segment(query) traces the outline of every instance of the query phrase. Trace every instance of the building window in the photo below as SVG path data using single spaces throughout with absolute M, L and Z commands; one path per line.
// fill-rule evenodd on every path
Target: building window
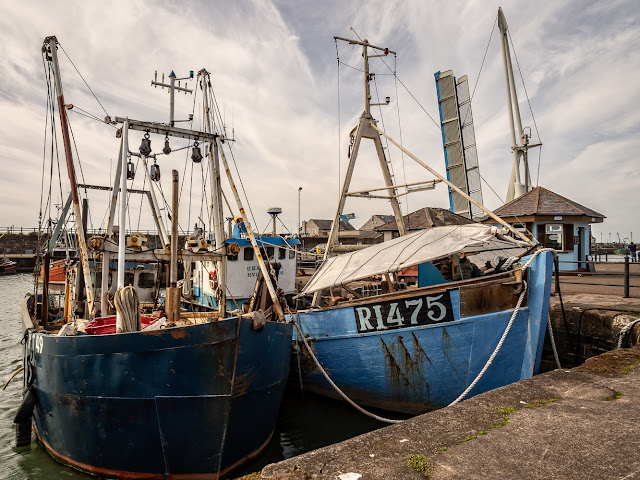
M 285 259 L 286 257 L 286 250 L 283 248 L 278 248 L 278 258 L 281 259 Z
M 563 224 L 546 224 L 545 227 L 544 246 L 547 248 L 553 248 L 558 251 L 562 251 L 564 249 L 563 234 L 564 229 Z
M 253 247 L 246 247 L 244 250 L 244 260 L 247 261 L 252 261 L 254 258 L 254 252 Z

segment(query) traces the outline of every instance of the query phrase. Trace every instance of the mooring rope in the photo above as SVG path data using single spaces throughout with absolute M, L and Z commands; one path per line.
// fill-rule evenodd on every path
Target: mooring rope
M 299 326 L 295 320 L 292 320 L 304 345 L 322 374 L 336 392 L 346 401 L 352 406 L 362 413 L 376 420 L 386 423 L 395 424 L 404 422 L 404 420 L 397 420 L 385 418 L 377 415 L 364 409 L 348 397 L 331 379 L 322 366 L 313 352 Z
M 501 338 L 496 347 L 483 368 L 474 380 L 460 396 L 452 402 L 449 406 L 455 405 L 459 402 L 469 393 L 482 377 L 497 355 L 501 348 L 514 322 L 528 288 L 526 281 L 523 280 L 523 289 L 518 300 L 517 304 Z M 548 248 L 544 248 L 535 252 L 531 257 L 521 268 L 523 272 L 527 269 L 535 258 L 541 253 L 547 251 L 553 251 L 555 256 L 555 250 Z
M 621 348 L 623 342 L 625 338 L 627 333 L 634 327 L 634 325 L 640 322 L 640 317 L 624 326 L 619 333 L 618 337 L 617 348 Z
M 557 351 L 551 323 L 551 318 L 549 317 L 547 324 L 549 336 L 551 343 L 552 349 L 554 356 L 557 368 L 560 369 L 562 368 L 561 365 Z
M 140 304 L 138 294 L 134 287 L 130 285 L 125 287 L 117 289 L 114 297 L 114 301 L 118 317 L 116 323 L 116 333 L 122 333 L 141 331 L 141 317 L 139 305 Z

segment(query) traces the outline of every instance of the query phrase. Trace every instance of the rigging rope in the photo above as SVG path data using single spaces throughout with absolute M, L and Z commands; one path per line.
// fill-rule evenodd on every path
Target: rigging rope
M 91 93 L 103 110 L 108 117 L 110 117 L 108 113 L 102 104 L 93 91 L 75 65 L 73 61 L 72 61 L 63 47 L 59 42 L 58 44 L 72 65 Z
M 397 108 L 396 108 L 398 120 L 399 136 L 400 145 L 403 146 L 403 139 L 400 112 L 399 99 L 397 85 L 397 79 L 396 75 L 397 71 L 397 54 L 394 54 L 394 82 L 396 98 L 396 102 Z M 405 184 L 407 184 L 405 164 L 405 154 L 403 150 L 401 150 L 401 154 L 403 175 L 403 179 Z M 408 194 L 405 198 L 405 214 L 408 215 L 410 211 L 409 202 L 409 197 Z M 388 151 L 390 151 L 388 147 L 388 139 L 384 138 L 387 142 L 387 147 Z M 408 187 L 405 187 L 405 192 L 409 192 Z M 408 227 L 409 231 L 411 226 L 409 223 Z

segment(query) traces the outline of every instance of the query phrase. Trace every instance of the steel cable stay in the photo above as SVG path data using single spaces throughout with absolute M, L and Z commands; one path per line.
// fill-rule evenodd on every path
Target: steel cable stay
M 71 59 L 61 44 L 58 42 L 57 44 L 59 45 L 63 52 L 87 87 L 91 93 L 105 113 L 106 116 L 110 118 L 110 116 L 106 110 L 103 105 L 93 91 Z
M 401 122 L 400 111 L 399 99 L 397 85 L 397 54 L 394 54 L 394 81 L 396 104 L 396 108 L 398 121 L 399 135 L 400 144 L 403 145 L 403 139 Z M 406 172 L 405 165 L 405 156 L 404 151 L 401 150 L 401 154 L 403 175 L 403 179 L 405 184 L 407 184 Z M 409 197 L 407 194 L 404 199 L 405 201 L 405 207 L 406 215 L 409 215 L 410 211 L 409 204 Z M 405 187 L 405 192 L 408 193 L 409 192 L 408 187 Z M 408 226 L 409 232 L 411 227 L 410 222 Z M 388 140 L 385 138 L 387 141 L 387 146 L 388 152 Z M 409 223 L 410 221 L 409 217 L 408 219 Z

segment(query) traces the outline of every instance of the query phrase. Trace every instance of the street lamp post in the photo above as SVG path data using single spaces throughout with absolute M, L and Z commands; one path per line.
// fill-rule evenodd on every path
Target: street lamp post
M 300 207 L 301 203 L 300 204 L 301 193 L 302 187 L 299 187 L 298 190 L 298 236 L 300 239 L 301 235 L 301 211 Z

